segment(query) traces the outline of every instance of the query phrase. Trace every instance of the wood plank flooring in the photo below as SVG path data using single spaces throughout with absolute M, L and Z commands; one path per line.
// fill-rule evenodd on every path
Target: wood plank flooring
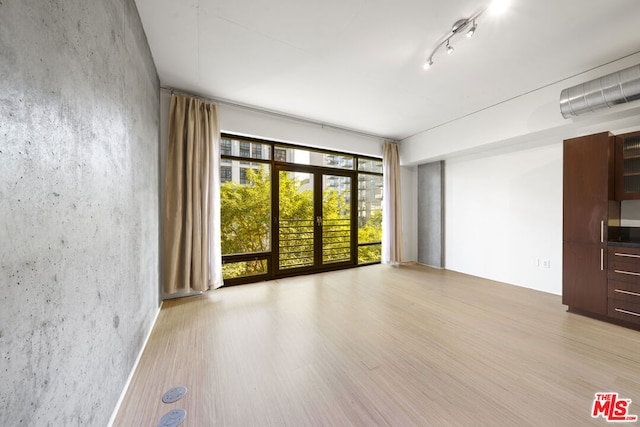
M 640 416 L 640 332 L 565 312 L 561 297 L 447 271 L 415 265 L 396 267 L 377 265 L 347 270 L 219 289 L 201 296 L 165 302 L 115 422 L 115 426 L 157 426 L 161 416 L 173 408 L 187 409 L 186 426 L 604 426 L 607 421 L 590 417 L 595 392 L 616 392 L 632 401 L 629 413 Z M 163 393 L 177 384 L 189 387 L 184 399 L 172 404 L 161 403 Z

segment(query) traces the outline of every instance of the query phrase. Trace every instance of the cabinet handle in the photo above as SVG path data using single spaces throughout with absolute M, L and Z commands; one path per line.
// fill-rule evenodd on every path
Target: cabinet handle
M 601 228 L 600 232 L 601 236 L 601 243 L 605 242 L 604 241 L 604 222 L 605 221 L 601 220 Z
M 621 253 L 617 253 L 617 252 L 613 254 L 616 256 L 627 257 L 636 258 L 640 258 L 640 255 L 631 254 Z
M 622 270 L 614 270 L 615 273 L 625 274 L 627 275 L 640 276 L 640 273 L 624 271 Z
M 640 293 L 633 292 L 619 289 L 617 289 L 613 290 L 618 293 L 620 293 L 635 296 L 640 297 Z
M 604 270 L 603 259 L 603 250 L 601 247 L 600 252 L 600 263 L 601 271 Z

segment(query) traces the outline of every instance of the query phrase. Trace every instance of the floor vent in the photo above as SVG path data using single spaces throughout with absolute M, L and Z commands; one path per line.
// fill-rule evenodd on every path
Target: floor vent
M 158 424 L 158 427 L 176 427 L 180 425 L 184 421 L 186 417 L 186 410 L 182 409 L 176 409 L 167 413 L 163 416 Z
M 187 388 L 183 386 L 178 386 L 169 390 L 163 395 L 162 400 L 165 403 L 173 403 L 181 399 L 187 392 Z

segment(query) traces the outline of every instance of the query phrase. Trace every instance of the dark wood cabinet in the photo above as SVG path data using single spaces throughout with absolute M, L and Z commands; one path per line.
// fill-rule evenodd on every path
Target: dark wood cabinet
M 640 248 L 630 248 L 626 247 L 610 246 L 608 256 L 610 261 L 608 269 L 608 316 L 628 322 L 636 324 L 640 324 Z
M 599 315 L 607 315 L 607 228 L 609 223 L 610 209 L 615 209 L 614 195 L 615 139 L 610 133 L 606 132 L 598 134 L 565 140 L 563 152 L 563 304 L 568 305 L 570 311 L 584 312 Z
M 631 133 L 619 135 L 615 137 L 616 153 L 615 196 L 616 200 L 640 199 L 640 131 Z
M 607 273 L 604 267 L 605 259 L 605 250 L 596 244 L 563 242 L 563 304 L 567 305 L 570 311 L 578 311 L 602 315 L 607 315 Z

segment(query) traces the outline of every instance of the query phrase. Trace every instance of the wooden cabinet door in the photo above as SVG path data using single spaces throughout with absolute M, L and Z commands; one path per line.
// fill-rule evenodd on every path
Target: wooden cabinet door
M 609 202 L 614 196 L 614 139 L 608 132 L 567 140 L 564 143 L 563 174 L 563 303 L 569 306 L 569 310 L 576 310 L 603 315 L 607 314 L 607 280 L 606 267 L 607 233 Z
M 563 304 L 568 305 L 570 310 L 574 309 L 602 315 L 607 315 L 607 296 L 608 292 L 607 281 L 607 270 L 605 256 L 607 250 L 596 244 L 591 244 L 564 242 L 563 247 Z
M 613 157 L 614 138 L 607 133 L 602 133 L 566 140 L 564 144 L 563 171 L 563 241 L 589 243 L 600 243 L 607 240 L 606 232 L 608 216 L 608 201 L 613 199 L 614 194 Z

